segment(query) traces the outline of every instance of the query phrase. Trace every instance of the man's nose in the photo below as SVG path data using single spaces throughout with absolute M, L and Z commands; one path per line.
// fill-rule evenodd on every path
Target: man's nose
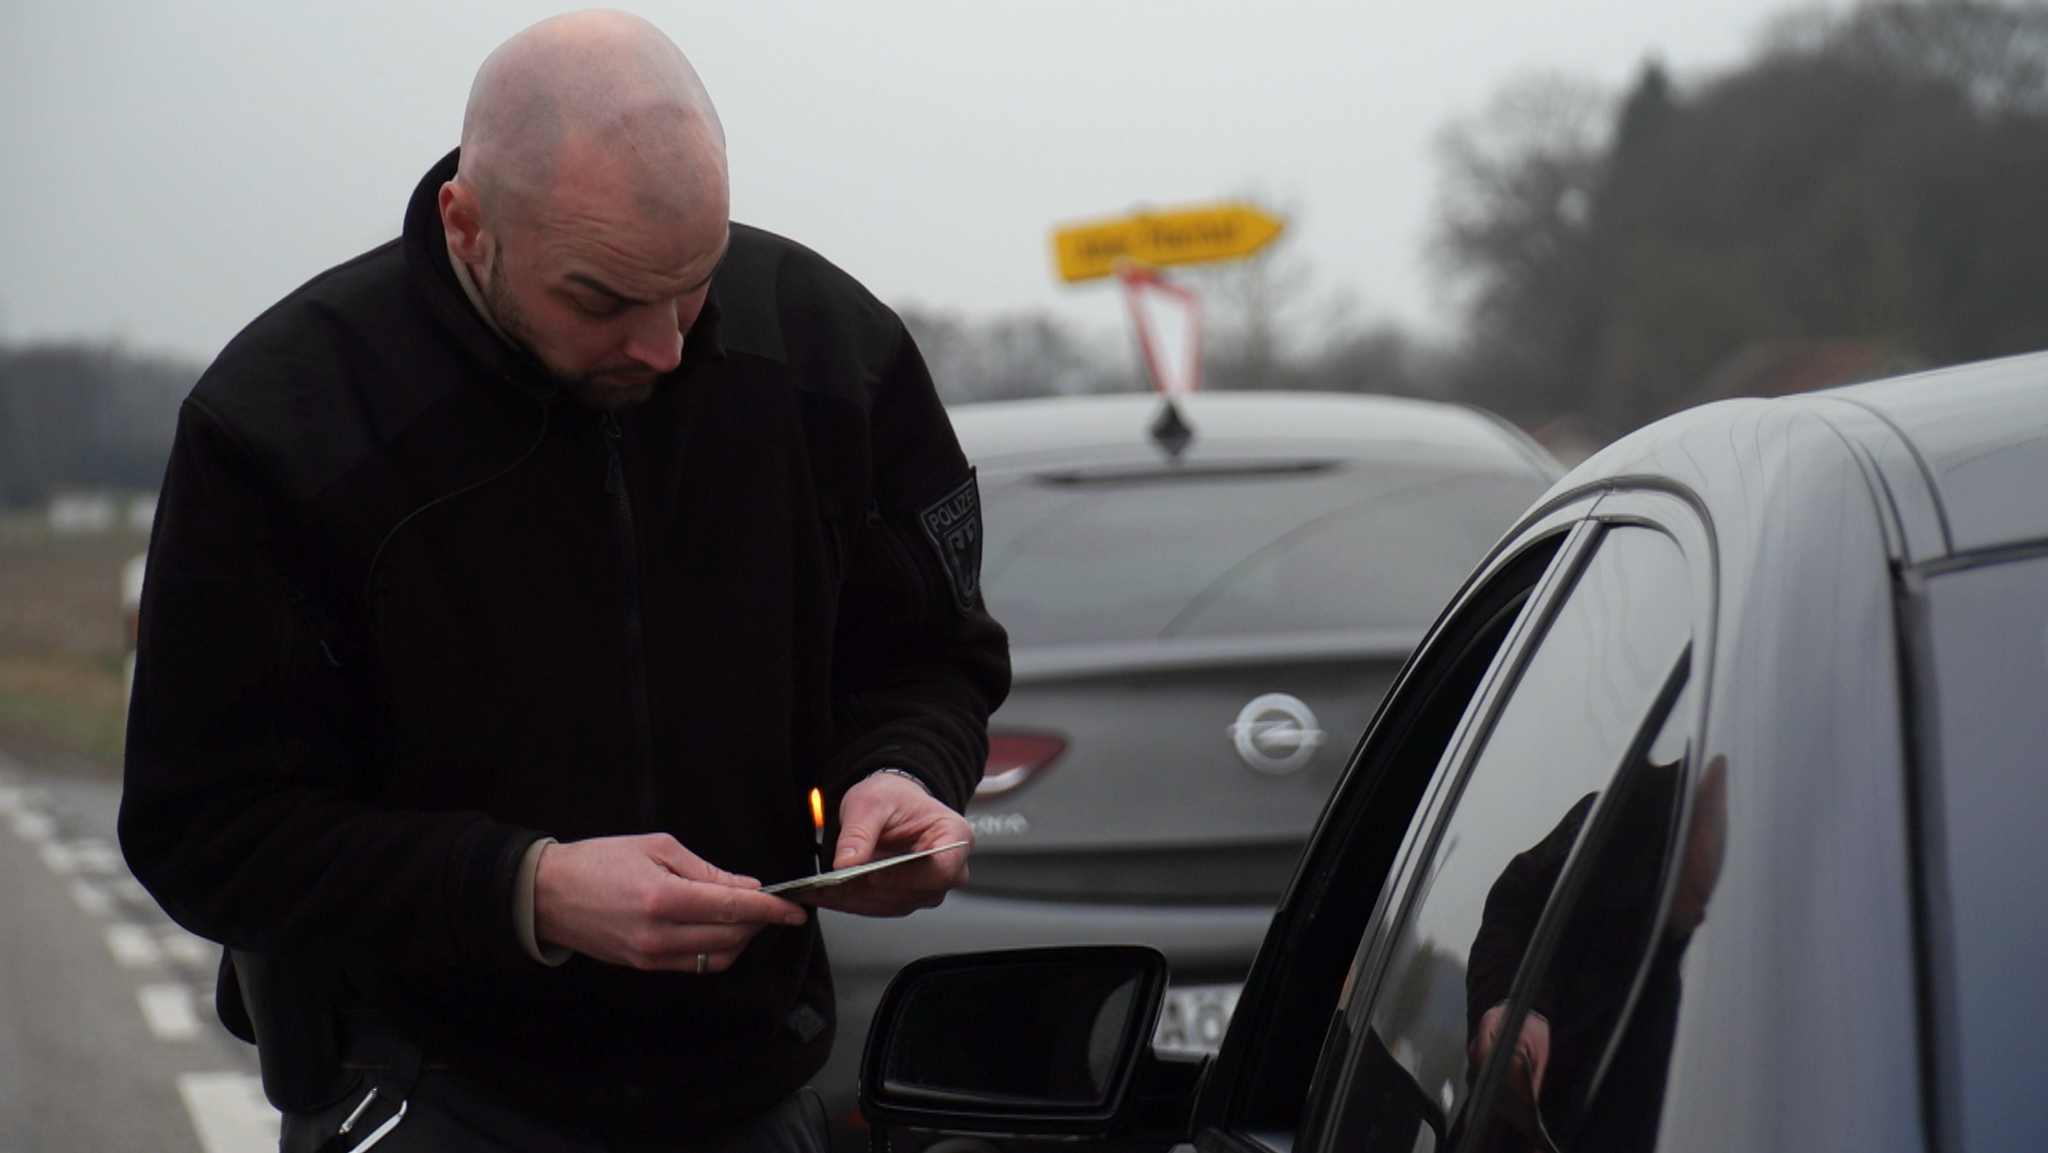
M 628 334 L 624 352 L 630 359 L 659 373 L 671 371 L 680 363 L 683 339 L 676 307 L 671 303 L 646 307 L 638 310 Z

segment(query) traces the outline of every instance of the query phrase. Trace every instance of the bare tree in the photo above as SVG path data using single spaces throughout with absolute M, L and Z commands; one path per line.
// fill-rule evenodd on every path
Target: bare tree
M 1993 3 L 1982 0 L 1941 0 L 1870 3 L 1840 14 L 1823 9 L 1799 11 L 1779 21 L 1763 38 L 1766 56 L 1795 59 L 1825 57 L 1849 62 L 1894 78 L 1912 78 L 1962 93 L 1979 111 L 1990 114 L 2048 115 L 2048 7 L 2038 3 Z
M 1511 83 L 1477 117 L 1453 123 L 1438 138 L 1442 174 L 1431 255 L 1467 313 L 1470 343 L 1463 386 L 1489 404 L 1521 417 L 1572 407 L 1590 355 L 1592 240 L 1596 204 L 1606 169 L 1612 99 L 1587 82 L 1548 74 Z
M 1618 432 L 1726 388 L 1745 388 L 1730 365 L 1795 362 L 1806 347 L 1817 371 L 1780 373 L 1770 388 L 1809 387 L 1846 378 L 1825 364 L 1950 363 L 2048 346 L 2048 218 L 2038 208 L 2048 170 L 2048 5 L 1977 0 L 1886 0 L 1835 13 L 1805 13 L 1778 26 L 1752 61 L 1679 91 L 1653 63 L 1621 102 L 1554 79 L 1513 86 L 1479 119 L 1454 126 L 1443 138 L 1444 193 L 1434 251 L 1447 278 L 1465 293 L 1468 338 L 1451 371 L 1455 390 L 1532 425 L 1568 414 Z
M 949 403 L 1130 390 L 1141 386 L 1137 369 L 1126 365 L 1100 341 L 1067 327 L 1050 315 L 1033 312 L 978 320 L 953 313 L 910 307 L 900 313 L 924 357 L 942 398 Z

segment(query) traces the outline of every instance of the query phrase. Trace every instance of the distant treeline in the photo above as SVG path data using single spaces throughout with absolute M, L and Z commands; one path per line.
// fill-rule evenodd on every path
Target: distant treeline
M 1626 93 L 1556 76 L 1510 83 L 1485 111 L 1442 132 L 1440 194 L 1430 256 L 1462 307 L 1462 329 L 1450 339 L 1424 339 L 1318 291 L 1311 255 L 1283 240 L 1259 260 L 1173 273 L 1202 290 L 1207 316 L 1205 387 L 1367 391 L 1466 400 L 1586 446 L 1692 403 L 1727 395 L 1769 394 L 2048 347 L 2048 3 L 2032 0 L 1880 0 L 1835 13 L 1809 11 L 1785 18 L 1747 61 L 1719 74 L 1674 78 L 1652 61 Z M 181 399 L 197 367 L 94 345 L 0 348 L 0 503 L 31 505 L 64 486 L 155 487 Z M 1145 388 L 1142 370 L 1126 333 L 1080 331 L 1043 314 L 973 317 L 913 306 L 903 312 L 948 402 Z
M 1286 248 L 1247 264 L 1175 274 L 1202 287 L 1209 317 L 1206 387 L 1346 389 L 1444 397 L 1483 404 L 1533 429 L 1573 422 L 1596 440 L 1716 396 L 1785 392 L 1901 370 L 2048 348 L 2048 5 L 1957 0 L 1892 1 L 1785 18 L 1746 62 L 1719 74 L 1675 79 L 1653 61 L 1624 94 L 1554 75 L 1510 83 L 1487 110 L 1442 133 L 1440 194 L 1430 256 L 1462 306 L 1463 330 L 1450 340 L 1426 340 L 1315 297 L 1307 254 Z M 1143 386 L 1136 360 L 1123 340 L 1092 345 L 1046 317 L 984 321 L 919 312 L 910 318 L 952 400 Z
M 68 489 L 118 489 L 152 492 L 160 485 L 180 403 L 199 375 L 199 366 L 164 357 L 136 354 L 108 344 L 66 343 L 0 347 L 0 506 L 40 506 L 52 493 Z
M 2048 5 L 1934 0 L 1867 4 L 1838 15 L 1802 13 L 1781 23 L 1754 59 L 1728 73 L 1680 86 L 1653 62 L 1621 101 L 1587 98 L 1566 81 L 1528 82 L 1507 91 L 1484 119 L 1452 128 L 1443 139 L 1447 175 L 1435 255 L 1469 294 L 1468 330 L 1451 389 L 1529 424 L 1572 412 L 1617 432 L 1716 394 L 1783 391 L 1913 364 L 1941 365 L 2048 347 Z

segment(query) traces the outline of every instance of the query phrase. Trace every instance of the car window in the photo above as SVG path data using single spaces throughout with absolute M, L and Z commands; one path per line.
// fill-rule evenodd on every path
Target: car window
M 1484 1074 L 1492 1083 L 1475 1082 L 1474 1101 L 1490 1100 L 1477 1149 L 1513 1148 L 1532 1141 L 1558 1150 L 1645 1151 L 1655 1143 L 1679 999 L 1679 964 L 1687 937 L 1703 916 L 1704 888 L 1682 878 L 1669 923 L 1660 923 L 1658 913 L 1680 813 L 1688 740 L 1694 716 L 1683 659 L 1655 736 L 1630 756 L 1596 806 L 1583 803 L 1542 844 L 1518 856 L 1489 895 L 1485 919 L 1474 945 L 1467 1005 L 1500 1006 L 1491 1036 L 1517 1038 L 1517 1053 Z M 1579 854 L 1568 865 L 1549 842 L 1576 819 L 1582 824 Z
M 2048 1051 L 2040 1042 L 2048 1023 L 2048 986 L 2041 978 L 2048 955 L 2048 920 L 2040 912 L 2043 893 L 2048 893 L 2048 839 L 2041 834 L 2042 816 L 2048 808 L 2048 641 L 2048 558 L 2037 557 L 1943 574 L 1927 580 L 1926 593 L 1937 714 L 1939 838 L 1944 869 L 1952 1067 L 1943 1080 L 1953 1087 L 1962 1148 L 1972 1151 L 2029 1147 L 2048 1131 Z
M 1397 848 L 1462 717 L 1500 649 L 1528 608 L 1533 593 L 1564 547 L 1569 535 L 1554 525 L 1506 554 L 1490 575 L 1463 596 L 1410 665 L 1382 710 L 1324 818 L 1323 834 L 1314 841 L 1300 866 L 1300 876 L 1312 879 L 1282 907 L 1262 961 L 1218 1058 L 1215 1082 L 1233 1086 L 1226 1124 L 1270 1149 L 1292 1149 L 1330 1021 L 1330 1006 L 1337 1001 L 1379 894 L 1393 871 Z
M 1501 943 L 1497 916 L 1506 912 L 1534 923 L 1549 894 L 1537 874 L 1568 858 L 1600 793 L 1608 785 L 1668 683 L 1690 633 L 1692 600 L 1685 558 L 1671 538 L 1648 528 L 1622 526 L 1607 530 L 1517 678 L 1462 785 L 1409 877 L 1392 937 L 1361 952 L 1359 981 L 1369 967 L 1377 977 L 1348 1059 L 1323 1147 L 1348 1150 L 1436 1148 L 1459 1124 L 1472 1087 L 1472 1043 L 1488 1011 L 1506 995 L 1521 961 Z
M 989 606 L 1020 646 L 1332 630 L 1395 629 L 1418 633 L 1430 623 L 1486 551 L 1544 487 L 1534 475 L 1449 470 L 1440 465 L 1313 459 L 1206 469 L 1099 474 L 1053 473 L 985 479 L 988 524 L 983 587 Z

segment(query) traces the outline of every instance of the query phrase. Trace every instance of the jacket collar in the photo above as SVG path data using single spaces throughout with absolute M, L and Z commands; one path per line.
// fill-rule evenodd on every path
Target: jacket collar
M 411 279 L 432 314 L 466 356 L 491 373 L 539 394 L 556 390 L 555 377 L 532 354 L 502 338 L 471 303 L 453 267 L 439 210 L 439 189 L 457 173 L 460 150 L 456 148 L 429 169 L 416 188 L 408 204 L 403 223 L 402 246 Z M 719 335 L 718 281 L 715 275 L 704 308 L 686 336 L 682 361 L 665 379 L 676 381 L 707 361 L 723 359 L 725 354 Z

